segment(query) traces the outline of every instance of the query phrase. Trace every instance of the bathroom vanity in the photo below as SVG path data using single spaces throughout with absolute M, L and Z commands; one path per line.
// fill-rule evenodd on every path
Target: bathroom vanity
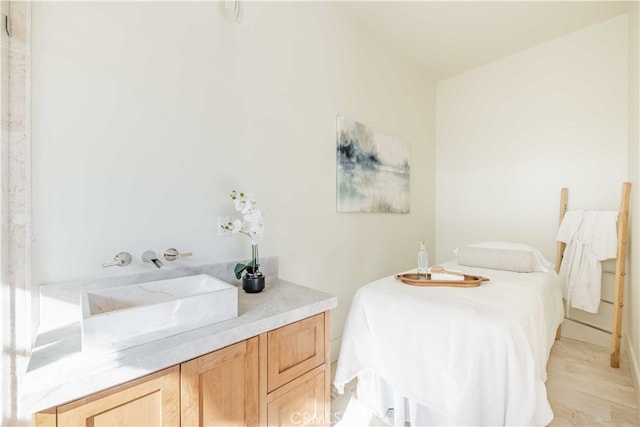
M 238 293 L 238 317 L 125 349 L 102 354 L 83 354 L 80 344 L 80 322 L 63 325 L 39 335 L 27 371 L 22 399 L 23 410 L 33 415 L 36 426 L 101 425 L 189 426 L 322 425 L 330 425 L 330 397 L 329 310 L 337 305 L 337 297 L 275 278 L 269 281 L 265 290 L 258 294 Z M 68 288 L 59 290 L 68 300 L 73 292 Z

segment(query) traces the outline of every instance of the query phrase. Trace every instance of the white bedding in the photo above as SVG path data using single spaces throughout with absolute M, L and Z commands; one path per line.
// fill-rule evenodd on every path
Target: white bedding
M 385 417 L 388 408 L 394 408 L 396 423 L 403 425 L 405 420 L 415 425 L 546 425 L 554 418 L 546 396 L 546 364 L 556 331 L 563 318 L 562 298 L 557 275 L 553 272 L 520 273 L 467 267 L 451 262 L 443 264 L 446 268 L 488 277 L 492 280 L 474 288 L 436 287 L 418 287 L 406 285 L 391 276 L 371 283 L 359 289 L 354 298 L 345 326 L 334 384 L 341 393 L 346 383 L 358 376 L 358 400 L 368 406 L 378 417 Z

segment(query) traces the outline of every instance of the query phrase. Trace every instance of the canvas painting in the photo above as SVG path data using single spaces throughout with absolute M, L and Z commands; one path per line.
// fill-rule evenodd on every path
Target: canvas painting
M 337 212 L 346 212 L 410 213 L 410 196 L 409 191 L 410 179 L 409 144 L 343 116 L 337 116 Z

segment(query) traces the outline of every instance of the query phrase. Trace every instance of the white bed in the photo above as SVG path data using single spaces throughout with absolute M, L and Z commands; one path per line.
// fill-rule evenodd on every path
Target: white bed
M 357 399 L 376 415 L 396 425 L 484 425 L 546 425 L 554 418 L 545 392 L 546 364 L 557 328 L 563 319 L 562 297 L 556 273 L 552 271 L 525 273 L 462 266 L 453 261 L 442 265 L 446 268 L 492 279 L 475 288 L 408 286 L 391 276 L 371 283 L 359 289 L 354 298 L 346 324 L 334 383 L 340 393 L 353 378 L 358 377 Z

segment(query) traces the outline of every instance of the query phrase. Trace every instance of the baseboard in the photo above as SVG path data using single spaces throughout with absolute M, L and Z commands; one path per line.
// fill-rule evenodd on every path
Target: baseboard
M 629 362 L 632 379 L 636 396 L 636 401 L 640 408 L 640 368 L 639 368 L 637 355 L 636 355 L 632 344 L 629 336 L 625 334 L 625 349 L 629 357 Z
M 562 336 L 565 337 L 605 347 L 609 347 L 611 342 L 611 335 L 589 327 L 573 321 L 569 319 L 566 319 L 562 324 Z

